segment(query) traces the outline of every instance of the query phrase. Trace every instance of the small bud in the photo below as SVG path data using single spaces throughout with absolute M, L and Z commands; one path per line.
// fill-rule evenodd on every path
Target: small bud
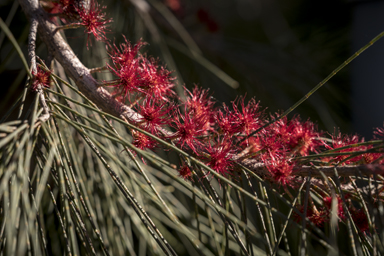
M 33 75 L 32 84 L 30 88 L 32 91 L 36 92 L 37 89 L 39 84 L 42 86 L 49 88 L 50 86 L 50 76 L 51 72 L 50 71 L 46 71 L 42 69 L 38 66 L 37 68 L 37 72 L 36 73 L 34 72 L 31 74 Z

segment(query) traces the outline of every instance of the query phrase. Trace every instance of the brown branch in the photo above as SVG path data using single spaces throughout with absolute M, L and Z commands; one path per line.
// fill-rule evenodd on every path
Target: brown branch
M 49 15 L 36 5 L 37 0 L 19 0 L 21 6 L 29 19 L 32 21 L 34 20 L 38 22 L 38 31 L 41 38 L 47 46 L 49 51 L 60 63 L 66 72 L 76 84 L 81 92 L 98 106 L 101 110 L 124 120 L 139 120 L 140 115 L 123 103 L 116 101 L 110 93 L 98 84 L 98 82 L 92 77 L 89 69 L 85 67 L 59 33 L 57 33 L 58 27 L 49 20 Z M 359 172 L 364 175 L 384 174 L 384 167 L 381 165 L 361 165 L 357 166 L 337 166 L 338 176 L 352 176 L 359 175 Z M 320 170 L 327 176 L 333 176 L 335 167 L 331 166 L 321 167 L 299 166 L 294 168 L 292 175 L 306 177 L 310 174 L 313 177 L 321 177 Z M 241 154 L 234 156 L 233 160 L 239 162 L 257 174 L 270 176 L 264 165 L 252 159 L 242 159 Z
M 30 20 L 36 20 L 39 24 L 38 29 L 39 35 L 47 46 L 48 50 L 61 65 L 69 76 L 76 84 L 81 92 L 98 106 L 103 111 L 123 119 L 136 119 L 139 117 L 137 113 L 127 106 L 115 100 L 109 92 L 100 86 L 97 82 L 91 75 L 89 69 L 84 66 L 69 46 L 58 32 L 57 26 L 51 22 L 46 12 L 40 8 L 36 7 L 33 0 L 19 0 L 21 6 L 25 13 Z
M 356 176 L 363 175 L 367 176 L 376 175 L 384 175 L 384 166 L 379 164 L 369 164 L 365 165 L 356 165 L 334 166 L 298 166 L 294 167 L 292 174 L 294 176 L 308 177 L 309 176 L 318 178 L 322 177 L 321 172 L 326 176 L 334 176 L 335 174 L 334 170 L 337 168 L 338 175 L 341 177 Z M 253 159 L 247 159 L 240 161 L 240 163 L 255 173 L 262 175 L 270 176 L 271 175 L 265 167 L 265 165 Z

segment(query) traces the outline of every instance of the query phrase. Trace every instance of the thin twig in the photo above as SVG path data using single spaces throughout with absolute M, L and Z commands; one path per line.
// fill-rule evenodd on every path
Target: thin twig
M 31 64 L 32 74 L 37 74 L 36 59 L 35 48 L 36 50 L 36 40 L 39 23 L 37 19 L 33 17 L 32 19 L 31 17 L 31 23 L 28 40 L 28 54 L 29 60 Z M 40 121 L 43 122 L 47 121 L 50 118 L 49 109 L 46 103 L 44 93 L 42 89 L 42 85 L 38 83 L 36 90 L 39 96 L 39 99 L 44 111 L 44 114 L 39 117 Z

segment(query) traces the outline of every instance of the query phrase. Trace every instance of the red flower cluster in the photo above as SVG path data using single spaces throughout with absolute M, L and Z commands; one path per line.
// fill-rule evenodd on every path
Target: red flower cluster
M 129 100 L 144 97 L 149 97 L 154 99 L 157 101 L 169 101 L 169 97 L 173 97 L 175 94 L 172 89 L 175 85 L 171 82 L 176 78 L 171 77 L 171 72 L 159 65 L 155 59 L 151 58 L 147 58 L 138 52 L 145 43 L 141 41 L 137 42 L 133 47 L 125 38 L 125 43 L 121 44 L 119 49 L 116 45 L 109 46 L 111 49 L 109 53 L 113 64 L 106 64 L 109 70 L 118 77 L 111 86 L 115 88 L 114 93 L 120 100 L 125 101 L 127 97 L 129 93 Z
M 321 134 L 313 123 L 308 120 L 302 122 L 297 115 L 289 121 L 286 117 L 279 119 L 279 113 L 269 119 L 254 98 L 247 102 L 243 96 L 228 105 L 223 104 L 221 108 L 216 106 L 215 100 L 209 95 L 209 91 L 196 87 L 191 91 L 185 89 L 186 100 L 181 104 L 172 103 L 176 93 L 172 91 L 174 78 L 170 76 L 171 72 L 160 65 L 153 59 L 140 54 L 140 49 L 146 44 L 140 41 L 133 45 L 127 39 L 119 46 L 114 45 L 110 46 L 109 54 L 111 59 L 111 64 L 106 64 L 110 71 L 118 77 L 107 85 L 113 87 L 113 93 L 119 100 L 132 103 L 133 108 L 139 113 L 141 117 L 131 120 L 141 128 L 164 139 L 171 141 L 184 150 L 190 152 L 217 172 L 226 176 L 234 175 L 235 164 L 232 159 L 241 152 L 244 158 L 251 159 L 263 163 L 270 174 L 269 178 L 283 185 L 292 185 L 292 172 L 299 159 L 318 152 L 320 148 L 333 150 L 340 148 L 339 152 L 349 152 L 368 149 L 372 146 L 362 146 L 350 148 L 344 146 L 364 141 L 356 137 L 338 136 L 333 138 L 331 146 L 321 139 Z M 356 163 L 363 160 L 368 163 L 376 160 L 380 156 L 367 152 L 364 156 L 354 157 L 346 155 L 325 158 L 321 160 L 331 163 Z M 137 135 L 133 135 L 135 143 L 140 149 L 152 148 L 156 143 L 138 143 Z M 164 132 L 170 127 L 173 132 Z M 255 131 L 259 132 L 250 137 Z
M 332 164 L 344 165 L 353 164 L 367 164 L 376 162 L 376 163 L 380 164 L 384 163 L 384 159 L 381 159 L 382 153 L 371 152 L 363 153 L 358 153 L 361 152 L 368 151 L 373 149 L 374 145 L 366 145 L 361 143 L 364 143 L 364 138 L 362 138 L 357 135 L 349 136 L 344 134 L 344 135 L 339 132 L 336 136 L 332 136 L 332 145 L 327 145 L 328 149 L 332 150 L 332 153 L 343 153 L 343 155 L 340 155 L 328 157 L 324 157 L 323 160 Z M 380 137 L 382 128 L 376 128 L 375 134 L 377 139 L 382 139 Z
M 228 177 L 237 176 L 235 159 L 247 159 L 263 164 L 267 172 L 267 178 L 284 186 L 293 186 L 295 180 L 292 174 L 295 166 L 300 163 L 300 159 L 307 158 L 321 149 L 328 149 L 330 154 L 317 158 L 325 165 L 336 165 L 378 163 L 384 164 L 381 149 L 367 144 L 357 135 L 349 136 L 339 133 L 333 136 L 330 144 L 321 138 L 322 132 L 318 131 L 316 125 L 310 121 L 302 121 L 299 116 L 295 116 L 290 120 L 286 117 L 280 118 L 280 114 L 276 113 L 268 118 L 255 98 L 246 102 L 245 97 L 240 97 L 227 105 L 218 106 L 207 90 L 195 86 L 192 92 L 185 88 L 185 100 L 180 105 L 174 102 L 177 96 L 173 90 L 175 77 L 171 76 L 172 72 L 160 64 L 158 59 L 141 54 L 140 49 L 147 44 L 140 40 L 133 46 L 125 37 L 125 42 L 119 45 L 109 43 L 106 34 L 108 25 L 113 19 L 107 19 L 102 7 L 94 0 L 87 1 L 71 0 L 46 1 L 46 9 L 53 14 L 60 14 L 60 21 L 70 27 L 83 26 L 88 36 L 87 46 L 91 33 L 97 40 L 106 41 L 110 60 L 106 67 L 117 79 L 105 83 L 111 90 L 116 99 L 124 103 L 128 103 L 139 114 L 130 120 L 138 127 L 154 135 L 170 142 L 191 154 L 221 175 Z M 347 219 L 346 209 L 352 215 L 352 219 L 361 232 L 366 232 L 369 228 L 367 217 L 363 209 L 357 210 L 352 203 L 352 199 L 346 197 L 347 205 L 343 205 L 341 198 L 337 197 L 337 213 L 340 223 Z M 311 200 L 305 216 L 315 225 L 321 227 L 329 220 L 332 208 L 332 198 L 327 195 L 323 199 L 323 203 L 317 206 Z M 154 149 L 158 144 L 154 138 L 132 129 L 132 144 L 141 150 Z M 50 72 L 46 72 L 38 67 L 37 72 L 33 73 L 31 89 L 35 91 L 39 85 L 49 87 Z M 205 10 L 200 9 L 197 14 L 200 21 L 213 32 L 217 30 L 217 25 Z M 178 173 L 185 179 L 192 180 L 191 166 L 183 162 Z M 167 0 L 167 4 L 175 11 L 182 9 L 178 0 Z M 377 139 L 384 139 L 384 128 L 379 128 L 374 132 Z M 294 217 L 300 222 L 300 215 Z
M 317 227 L 323 227 L 324 223 L 328 223 L 331 217 L 332 201 L 332 197 L 327 196 L 323 198 L 323 206 L 317 207 L 313 204 L 309 206 L 306 213 L 306 217 Z M 350 213 L 355 224 L 361 232 L 366 232 L 369 228 L 368 220 L 366 214 L 362 208 L 358 210 L 353 206 L 352 201 L 347 194 L 345 199 L 347 203 L 347 208 Z M 348 218 L 344 210 L 343 203 L 340 197 L 336 197 L 337 202 L 337 206 L 336 206 L 339 222 L 344 222 Z M 301 222 L 301 216 L 295 213 L 294 217 L 295 221 L 299 223 Z M 301 206 L 299 210 L 303 214 L 303 207 Z
M 248 147 L 248 158 L 252 158 L 264 163 L 273 178 L 280 183 L 286 185 L 290 184 L 291 174 L 296 163 L 295 162 L 294 157 L 306 156 L 312 152 L 316 152 L 325 143 L 320 140 L 320 133 L 316 129 L 314 124 L 310 121 L 302 122 L 298 116 L 289 121 L 286 117 L 284 117 L 261 130 L 258 134 L 248 139 L 243 147 Z M 256 119 L 252 131 L 259 128 L 268 121 L 261 116 L 260 117 L 261 120 Z M 279 117 L 279 114 L 276 115 L 274 119 Z
M 98 40 L 106 41 L 111 62 L 106 66 L 117 78 L 104 84 L 112 89 L 113 95 L 119 100 L 130 105 L 140 115 L 131 121 L 141 128 L 154 135 L 170 141 L 184 150 L 190 152 L 217 172 L 223 175 L 229 176 L 234 174 L 235 164 L 232 159 L 241 152 L 243 158 L 251 159 L 264 164 L 269 173 L 269 178 L 283 185 L 291 185 L 293 168 L 298 164 L 299 159 L 318 152 L 320 148 L 329 149 L 333 153 L 343 153 L 342 155 L 323 157 L 321 160 L 330 164 L 349 164 L 383 162 L 380 152 L 368 152 L 353 157 L 355 151 L 366 151 L 372 149 L 373 145 L 361 145 L 364 140 L 356 136 L 337 135 L 333 137 L 332 143 L 328 144 L 320 138 L 321 132 L 317 131 L 316 126 L 310 121 L 303 121 L 297 116 L 290 120 L 285 117 L 273 123 L 272 121 L 279 118 L 279 114 L 267 118 L 259 104 L 254 98 L 246 102 L 245 97 L 240 97 L 229 105 L 215 106 L 216 102 L 209 94 L 208 90 L 204 90 L 195 86 L 192 92 L 185 89 L 186 101 L 179 105 L 173 102 L 177 95 L 173 90 L 175 77 L 171 76 L 171 72 L 161 65 L 157 59 L 141 54 L 140 49 L 147 44 L 140 40 L 134 46 L 125 38 L 125 42 L 119 45 L 109 43 L 106 37 L 107 26 L 113 20 L 107 19 L 103 11 L 106 7 L 101 7 L 96 0 L 91 0 L 87 2 L 75 0 L 45 1 L 46 9 L 52 13 L 60 14 L 61 21 L 68 27 L 84 26 L 89 38 L 91 34 Z M 132 132 L 133 144 L 141 149 L 152 149 L 157 145 L 156 141 L 139 132 Z M 32 89 L 36 89 L 38 83 L 48 87 L 48 80 L 49 74 L 39 70 L 35 76 Z M 207 23 L 213 22 L 201 9 L 198 16 L 201 21 Z M 378 129 L 375 134 L 381 137 L 384 133 L 384 129 Z M 167 1 L 177 6 L 178 1 Z M 251 136 L 255 131 L 259 132 Z
M 225 140 L 227 141 L 221 141 L 217 142 L 213 147 L 210 143 L 207 147 L 206 145 L 205 151 L 209 154 L 206 160 L 208 166 L 215 170 L 217 172 L 223 175 L 227 175 L 232 169 L 233 171 L 234 164 L 231 160 L 232 155 L 233 153 L 231 141 Z

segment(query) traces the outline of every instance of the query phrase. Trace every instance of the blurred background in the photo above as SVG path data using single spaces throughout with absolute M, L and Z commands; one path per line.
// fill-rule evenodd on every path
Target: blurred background
M 123 1 L 111 0 L 98 1 L 107 6 L 105 11 L 113 20 L 108 37 L 117 44 L 124 41 L 122 34 L 134 43 L 141 38 L 150 43 L 144 49 L 148 55 L 159 57 L 178 78 L 177 92 L 183 97 L 182 86 L 192 89 L 195 84 L 209 89 L 218 102 L 229 102 L 244 94 L 249 99 L 254 96 L 268 112 L 273 113 L 287 109 L 313 88 L 358 49 L 369 42 L 384 27 L 383 1 L 303 0 L 282 1 L 278 0 L 212 0 L 208 1 L 196 0 L 127 0 Z M 374 126 L 382 126 L 384 118 L 381 84 L 384 79 L 383 63 L 384 40 L 375 45 L 362 55 L 351 65 L 341 71 L 316 93 L 294 111 L 304 119 L 311 118 L 320 128 L 332 134 L 338 128 L 345 133 L 357 132 L 370 138 Z M 1 31 L 0 40 L 0 78 L 2 89 L 0 104 L 1 115 L 19 94 L 24 85 L 25 77 L 22 73 L 22 64 L 9 41 Z M 108 60 L 104 43 L 93 42 L 87 51 L 83 29 L 67 30 L 66 35 L 68 41 L 85 65 L 91 68 L 104 65 Z M 9 26 L 14 35 L 25 51 L 29 25 L 16 1 L 8 0 L 0 0 L 0 16 Z M 96 78 L 102 80 L 114 79 L 110 73 L 100 73 Z M 45 47 L 40 45 L 37 49 L 39 55 L 46 59 Z

